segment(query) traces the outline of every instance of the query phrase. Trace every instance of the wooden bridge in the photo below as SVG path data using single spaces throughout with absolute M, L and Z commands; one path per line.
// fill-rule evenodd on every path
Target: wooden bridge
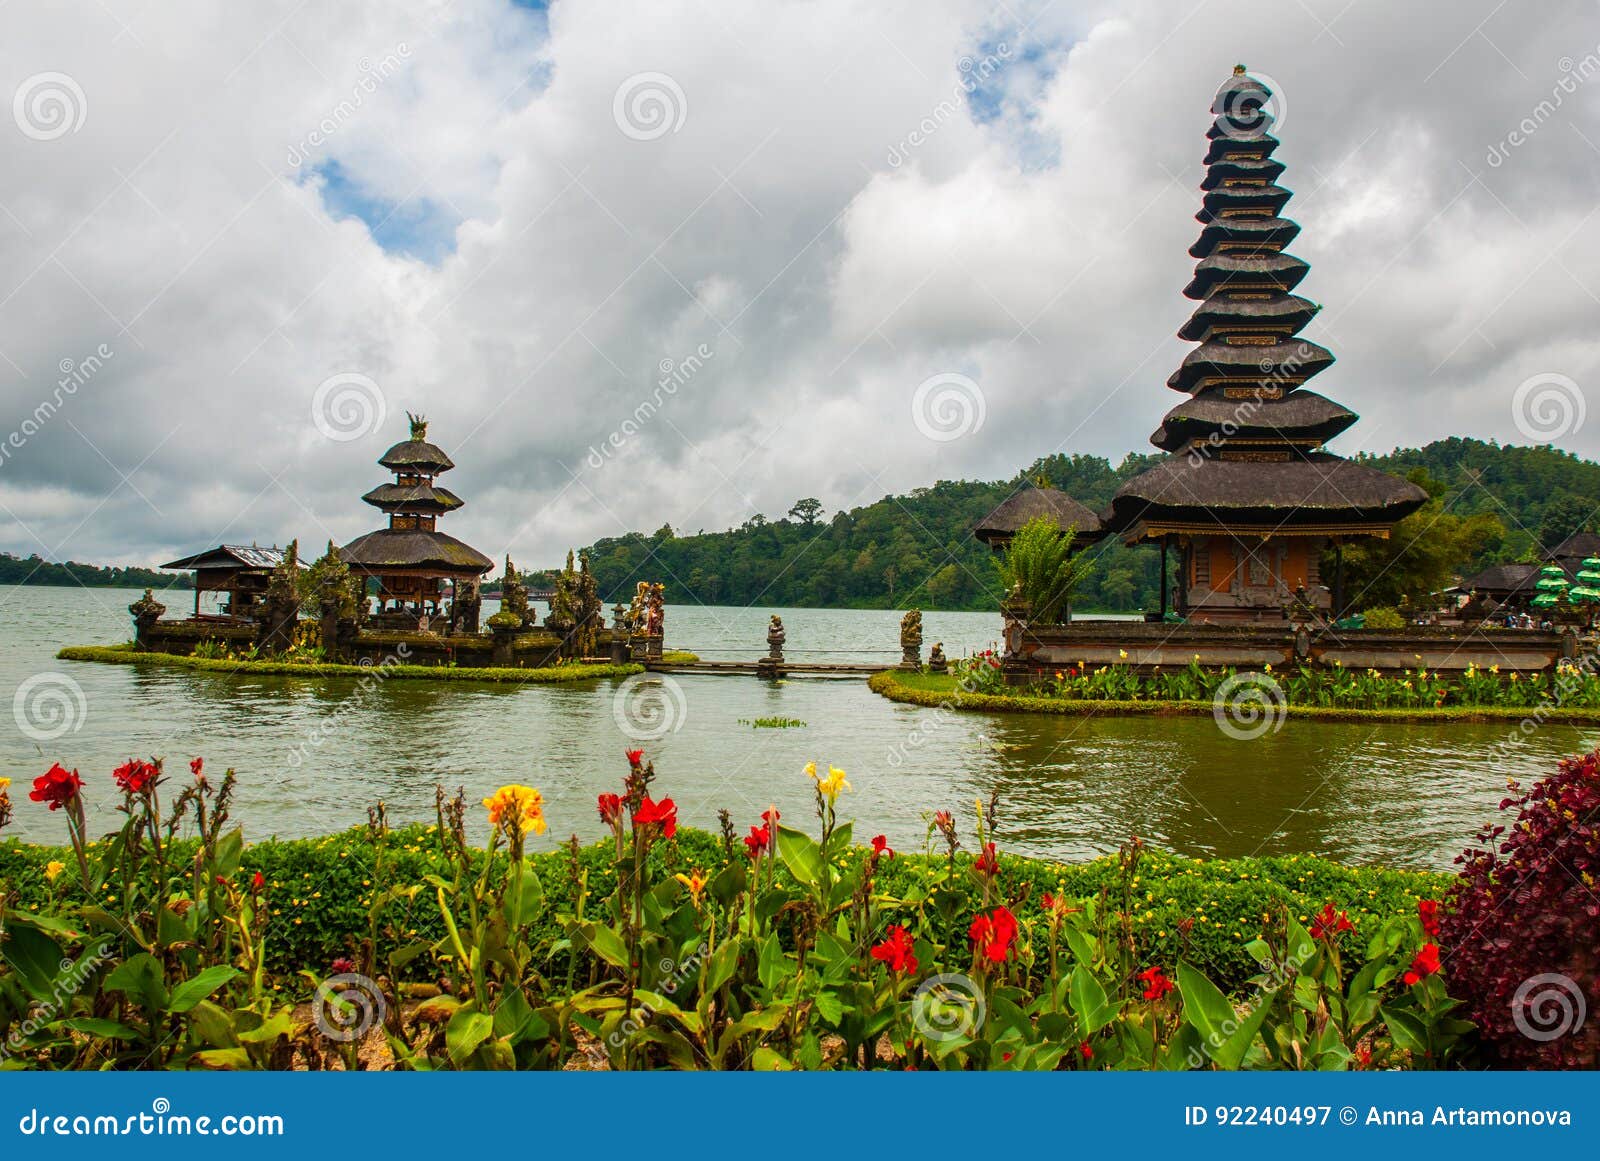
M 861 679 L 895 667 L 902 658 L 899 650 L 791 650 L 776 658 L 769 655 L 744 656 L 722 660 L 699 659 L 692 662 L 672 662 L 646 658 L 641 659 L 650 671 L 666 673 L 727 675 L 731 676 L 796 677 Z M 841 654 L 880 658 L 872 661 L 852 661 L 836 660 Z M 805 660 L 806 655 L 820 655 L 827 659 Z M 709 652 L 733 652 L 733 650 L 709 650 Z

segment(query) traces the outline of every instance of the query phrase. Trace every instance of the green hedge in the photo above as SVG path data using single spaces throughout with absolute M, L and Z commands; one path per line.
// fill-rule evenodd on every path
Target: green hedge
M 1414 914 L 1417 898 L 1442 896 L 1451 877 L 1432 873 L 1346 866 L 1310 856 L 1199 860 L 1146 850 L 1139 865 L 1131 913 L 1141 959 L 1170 964 L 1182 953 L 1231 988 L 1242 989 L 1256 967 L 1242 949 L 1283 903 L 1305 922 L 1328 901 L 1348 911 L 1359 932 L 1391 915 Z M 262 872 L 275 918 L 269 932 L 270 966 L 275 972 L 324 969 L 335 957 L 350 954 L 368 934 L 367 909 L 382 886 L 422 886 L 411 898 L 389 904 L 379 942 L 379 963 L 387 947 L 444 935 L 427 874 L 449 874 L 432 828 L 415 825 L 389 833 L 385 839 L 386 885 L 377 881 L 378 848 L 364 827 L 317 839 L 261 842 L 247 848 L 243 873 Z M 1001 854 L 1001 880 L 1005 896 L 1022 919 L 1037 917 L 1043 892 L 1081 899 L 1121 890 L 1116 856 L 1074 865 Z M 44 867 L 53 858 L 71 864 L 71 852 L 13 841 L 0 843 L 0 888 L 16 892 L 16 906 L 32 911 L 53 905 Z M 686 828 L 652 852 L 660 873 L 719 868 L 726 858 L 720 836 Z M 556 914 L 572 911 L 573 885 L 571 855 L 564 850 L 531 856 L 550 902 L 543 936 L 556 937 Z M 916 881 L 942 872 L 945 856 L 907 853 L 880 863 L 876 889 L 889 897 L 902 898 Z M 580 848 L 577 857 L 594 896 L 605 897 L 613 888 L 612 847 L 604 842 Z M 981 904 L 974 879 L 972 907 L 937 937 L 957 947 L 965 940 L 966 923 Z M 72 899 L 70 866 L 54 889 Z M 426 959 L 414 962 L 419 979 L 428 977 Z M 846 861 L 857 864 L 865 851 L 858 847 Z M 1193 922 L 1186 937 L 1179 928 L 1185 919 Z M 735 858 L 744 858 L 742 845 L 735 843 Z
M 68 646 L 57 652 L 57 659 L 166 667 L 235 674 L 320 677 L 339 676 L 365 677 L 381 671 L 385 678 L 530 683 L 566 682 L 633 675 L 645 671 L 641 664 L 576 664 L 539 668 L 456 667 L 400 664 L 381 666 L 260 659 L 246 661 L 137 651 L 128 646 Z
M 1071 699 L 1023 693 L 999 694 L 961 692 L 953 676 L 886 671 L 871 676 L 868 687 L 889 700 L 932 708 L 946 707 L 960 711 L 1041 713 L 1076 716 L 1177 715 L 1213 715 L 1215 708 L 1212 701 Z M 1600 724 L 1600 709 L 1551 706 L 1520 706 L 1446 707 L 1435 709 L 1364 709 L 1288 704 L 1280 707 L 1287 717 L 1329 721 L 1408 723 L 1451 722 L 1486 722 L 1517 723 L 1534 716 L 1541 722 L 1580 725 Z

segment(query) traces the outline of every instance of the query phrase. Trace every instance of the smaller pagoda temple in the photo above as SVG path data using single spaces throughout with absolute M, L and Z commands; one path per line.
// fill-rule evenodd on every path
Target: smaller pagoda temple
M 1030 521 L 1040 518 L 1050 519 L 1063 534 L 1070 528 L 1073 532 L 1073 548 L 1080 550 L 1100 541 L 1107 534 L 1100 518 L 1083 504 L 1054 488 L 1037 484 L 1030 484 L 1021 488 L 985 516 L 974 529 L 974 536 L 985 543 L 996 553 L 1002 552 L 1021 528 Z
M 339 550 L 339 557 L 353 574 L 375 580 L 379 623 L 400 627 L 430 629 L 444 611 L 445 581 L 450 583 L 450 631 L 477 633 L 478 589 L 482 576 L 495 566 L 486 555 L 436 528 L 437 517 L 463 507 L 463 500 L 436 483 L 437 477 L 455 466 L 445 451 L 427 441 L 427 422 L 423 417 L 410 415 L 410 438 L 391 447 L 377 462 L 394 473 L 395 481 L 374 488 L 361 498 L 389 515 L 388 526 L 360 537 Z

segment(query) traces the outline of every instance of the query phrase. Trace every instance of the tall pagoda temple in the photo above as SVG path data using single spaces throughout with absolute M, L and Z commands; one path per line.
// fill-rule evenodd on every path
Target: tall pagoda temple
M 339 557 L 354 574 L 375 579 L 380 616 L 420 623 L 442 613 L 445 581 L 450 582 L 453 627 L 470 633 L 477 630 L 478 587 L 481 577 L 495 566 L 491 559 L 457 539 L 436 529 L 437 517 L 460 508 L 464 501 L 436 483 L 437 476 L 455 466 L 446 452 L 427 441 L 427 422 L 421 416 L 410 416 L 410 438 L 391 447 L 377 462 L 394 473 L 394 482 L 377 486 L 361 498 L 389 515 L 388 526 L 360 537 L 339 550 Z
M 1174 598 L 1177 612 L 1197 621 L 1281 619 L 1292 604 L 1332 610 L 1341 578 L 1321 576 L 1320 558 L 1349 537 L 1386 536 L 1395 523 L 1427 501 L 1426 492 L 1406 481 L 1327 453 L 1322 445 L 1357 422 L 1357 414 L 1303 385 L 1335 361 L 1328 350 L 1297 335 L 1321 308 L 1293 292 L 1309 270 L 1307 263 L 1283 251 L 1301 228 L 1280 214 L 1292 194 L 1276 183 L 1286 167 L 1272 156 L 1280 143 L 1271 134 L 1270 91 L 1240 66 L 1216 94 L 1205 162 L 1200 238 L 1188 252 L 1199 261 L 1184 295 L 1201 303 L 1178 335 L 1198 344 L 1166 384 L 1187 397 L 1168 412 L 1150 442 L 1170 455 L 1117 491 L 1105 524 L 1128 544 L 1151 542 L 1162 546 L 1162 614 L 1167 607 L 1167 553 L 1176 547 L 1181 574 Z

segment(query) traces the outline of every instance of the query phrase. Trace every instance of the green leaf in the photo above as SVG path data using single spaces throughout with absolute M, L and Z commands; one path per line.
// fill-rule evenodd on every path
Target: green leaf
M 748 872 L 746 863 L 737 861 L 731 863 L 715 876 L 710 886 L 710 893 L 715 900 L 724 906 L 730 905 L 735 898 L 748 888 Z
M 244 840 L 242 828 L 236 827 L 221 838 L 216 845 L 215 854 L 215 874 L 230 880 L 240 867 L 244 848 Z
M 207 999 L 220 987 L 240 974 L 239 970 L 229 965 L 217 965 L 205 969 L 192 978 L 180 984 L 172 990 L 168 1008 L 175 1013 L 184 1013 L 190 1011 L 201 1001 Z
M 1200 1033 L 1207 1055 L 1222 1069 L 1237 1070 L 1255 1038 L 1267 1014 L 1277 989 L 1252 996 L 1252 1005 L 1243 1016 L 1236 1013 L 1224 994 L 1199 970 L 1182 961 L 1178 968 L 1178 986 L 1183 999 L 1183 1018 Z
M 245 1049 L 235 1048 L 226 1049 L 207 1049 L 192 1054 L 188 1059 L 189 1064 L 217 1070 L 250 1070 L 255 1066 Z
M 46 934 L 29 926 L 16 925 L 9 928 L 0 947 L 0 959 L 15 972 L 30 995 L 36 999 L 49 999 L 52 995 L 54 981 L 65 955 L 58 944 Z
M 581 930 L 590 948 L 601 958 L 613 966 L 626 971 L 628 965 L 628 951 L 625 942 L 612 928 L 597 924 L 584 924 Z
M 828 1024 L 837 1026 L 844 1017 L 844 1006 L 837 995 L 831 991 L 821 990 L 813 997 L 815 1009 Z
M 543 909 L 545 900 L 543 886 L 539 876 L 526 866 L 521 877 L 520 909 L 517 905 L 515 883 L 508 884 L 503 905 L 503 912 L 508 926 L 513 929 L 530 926 L 537 920 Z
M 168 995 L 164 984 L 162 966 L 149 953 L 140 953 L 119 964 L 106 978 L 103 985 L 106 990 L 122 992 L 151 1010 L 159 1011 L 167 1007 Z
M 238 1031 L 235 1037 L 243 1044 L 272 1044 L 282 1037 L 289 1037 L 295 1032 L 292 1008 L 284 1007 L 254 1028 Z
M 823 857 L 819 846 L 808 834 L 779 825 L 778 830 L 777 849 L 779 856 L 796 880 L 808 887 L 814 887 L 822 880 L 823 866 Z
M 782 980 L 789 975 L 793 965 L 783 951 L 776 933 L 771 933 L 762 944 L 758 966 L 758 975 L 762 986 L 770 990 L 775 989 Z
M 1427 1050 L 1427 1029 L 1425 1024 L 1414 1014 L 1385 1005 L 1380 1008 L 1380 1013 L 1386 1023 L 1392 1039 L 1397 1046 L 1418 1056 L 1424 1055 Z
M 140 1037 L 140 1033 L 114 1020 L 94 1017 L 80 1016 L 54 1022 L 50 1027 L 73 1031 L 105 1039 L 122 1039 L 135 1040 Z
M 494 1021 L 492 1017 L 472 1007 L 462 1007 L 455 1012 L 448 1023 L 445 1031 L 446 1045 L 452 1062 L 461 1067 L 484 1040 L 493 1034 Z
M 1079 1019 L 1081 1038 L 1087 1038 L 1106 1026 L 1115 1018 L 1118 1009 L 1109 1003 L 1104 988 L 1083 964 L 1078 963 L 1071 974 L 1069 982 L 1069 996 L 1071 1008 Z

